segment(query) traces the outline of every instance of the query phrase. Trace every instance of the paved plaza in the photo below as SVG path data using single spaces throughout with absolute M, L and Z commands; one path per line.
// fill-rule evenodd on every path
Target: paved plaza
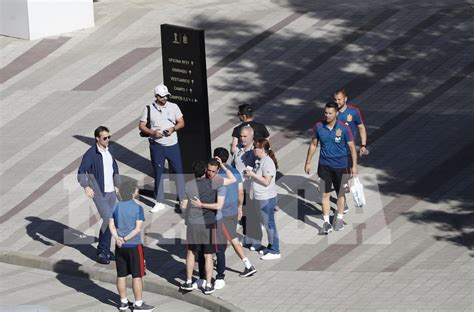
M 9 283 L 1 283 L 0 290 L 2 297 L 2 306 L 0 311 L 31 312 L 64 311 L 117 311 L 115 298 L 116 288 L 113 284 L 95 281 L 85 278 L 76 277 L 65 274 L 59 274 L 44 270 L 30 268 L 2 263 L 0 263 L 0 271 L 3 279 L 7 279 Z M 158 306 L 161 311 L 185 311 L 189 312 L 206 311 L 202 308 L 183 301 L 154 293 L 144 292 L 143 297 L 146 302 Z M 129 297 L 132 291 L 128 291 Z
M 474 11 L 472 1 L 454 0 L 350 0 L 334 1 L 308 0 L 170 0 L 101 0 L 94 3 L 96 27 L 34 41 L 0 37 L 1 172 L 0 207 L 0 255 L 2 276 L 0 311 L 18 311 L 12 307 L 37 305 L 49 311 L 75 310 L 84 303 L 88 311 L 111 311 L 118 298 L 114 285 L 105 283 L 115 272 L 115 264 L 103 265 L 96 263 L 95 249 L 100 221 L 93 202 L 86 197 L 75 179 L 81 156 L 94 141 L 93 130 L 100 124 L 110 128 L 121 174 L 137 177 L 145 184 L 140 200 L 146 212 L 145 255 L 150 285 L 144 299 L 162 311 L 204 309 L 256 311 L 408 311 L 474 311 L 474 108 L 472 92 L 474 88 Z M 205 29 L 212 147 L 229 147 L 232 129 L 237 123 L 237 106 L 248 101 L 256 107 L 255 119 L 269 126 L 271 144 L 279 163 L 277 226 L 280 234 L 282 259 L 263 262 L 257 253 L 246 251 L 258 271 L 255 276 L 243 279 L 237 275 L 244 267 L 232 250 L 227 249 L 226 287 L 210 296 L 178 293 L 178 286 L 185 276 L 184 216 L 174 211 L 173 185 L 166 185 L 168 209 L 155 214 L 148 213 L 153 204 L 146 190 L 152 189 L 152 173 L 147 140 L 138 135 L 137 122 L 143 107 L 153 101 L 153 89 L 162 79 L 160 25 L 165 23 Z M 304 164 L 313 124 L 323 117 L 323 105 L 339 87 L 347 90 L 350 101 L 360 107 L 368 132 L 369 155 L 360 159 L 359 173 L 365 187 L 367 206 L 354 208 L 345 216 L 345 230 L 325 236 L 319 234 L 323 222 L 315 175 L 304 175 Z M 58 279 L 58 263 L 78 265 L 77 276 Z M 82 270 L 98 274 L 81 276 Z

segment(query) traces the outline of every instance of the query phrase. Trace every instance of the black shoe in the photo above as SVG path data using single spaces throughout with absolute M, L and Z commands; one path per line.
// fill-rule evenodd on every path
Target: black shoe
M 147 305 L 144 301 L 141 306 L 137 306 L 134 304 L 132 308 L 133 311 L 141 311 L 150 312 L 154 310 L 155 308 L 154 306 L 148 305 Z
M 324 234 L 328 234 L 333 231 L 333 228 L 331 224 L 327 222 L 324 222 L 322 231 L 323 231 Z
M 101 252 L 98 256 L 98 260 L 97 261 L 102 264 L 109 264 L 110 262 L 110 260 L 106 254 L 102 253 Z
M 112 253 L 108 253 L 107 256 L 107 258 L 111 261 L 115 261 L 115 257 Z
M 132 309 L 133 305 L 133 303 L 131 303 L 130 301 L 126 303 L 122 303 L 121 301 L 119 308 L 120 311 L 125 311 L 129 309 Z
M 181 284 L 180 289 L 188 291 L 192 291 L 193 290 L 193 286 L 192 283 L 185 282 Z
M 204 288 L 204 293 L 205 295 L 209 295 L 215 292 L 215 289 L 213 285 L 206 285 L 205 290 Z
M 238 275 L 241 277 L 247 277 L 251 276 L 257 272 L 257 271 L 254 267 L 254 266 L 249 267 L 251 268 L 245 268 L 245 270 L 241 273 Z

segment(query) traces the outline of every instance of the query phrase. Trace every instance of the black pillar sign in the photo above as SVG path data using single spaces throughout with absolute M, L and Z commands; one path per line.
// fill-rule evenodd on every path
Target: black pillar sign
M 191 167 L 194 160 L 208 160 L 211 156 L 211 149 L 209 116 L 205 51 L 204 30 L 195 29 L 166 24 L 161 24 L 161 35 L 164 83 L 168 88 L 171 94 L 170 101 L 177 104 L 183 113 L 185 122 L 185 128 L 178 131 L 178 135 L 185 173 L 191 173 Z

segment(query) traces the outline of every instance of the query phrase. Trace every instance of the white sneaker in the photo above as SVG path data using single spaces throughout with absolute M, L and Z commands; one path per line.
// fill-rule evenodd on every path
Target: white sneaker
M 250 250 L 253 251 L 259 251 L 265 248 L 260 244 L 252 244 L 252 246 L 250 246 Z
M 195 281 L 192 285 L 193 289 L 204 288 L 205 288 L 206 284 L 206 280 L 202 279 L 199 279 Z
M 258 249 L 259 254 L 264 255 L 268 253 L 268 249 L 267 248 L 263 248 L 259 250 Z
M 272 260 L 279 259 L 281 258 L 281 254 L 268 253 L 264 255 L 259 259 L 264 260 Z
M 222 279 L 216 279 L 214 285 L 214 287 L 216 290 L 224 288 L 226 284 L 224 280 Z
M 160 211 L 164 209 L 165 209 L 165 205 L 161 203 L 157 202 L 154 206 L 150 211 L 150 212 L 155 213 Z

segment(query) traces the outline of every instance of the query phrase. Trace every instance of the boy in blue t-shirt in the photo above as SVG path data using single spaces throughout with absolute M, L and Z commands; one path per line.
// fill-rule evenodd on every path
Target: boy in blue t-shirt
M 134 201 L 138 194 L 137 180 L 127 177 L 122 177 L 118 194 L 119 201 L 115 206 L 109 222 L 109 228 L 116 243 L 115 255 L 116 259 L 117 279 L 116 283 L 121 302 L 119 310 L 124 311 L 131 308 L 135 311 L 153 311 L 154 307 L 144 303 L 142 299 L 143 277 L 145 274 L 145 264 L 142 241 L 140 235 L 145 218 L 143 208 Z M 132 286 L 135 297 L 135 302 L 132 306 L 128 301 L 126 293 L 126 276 L 132 274 Z

